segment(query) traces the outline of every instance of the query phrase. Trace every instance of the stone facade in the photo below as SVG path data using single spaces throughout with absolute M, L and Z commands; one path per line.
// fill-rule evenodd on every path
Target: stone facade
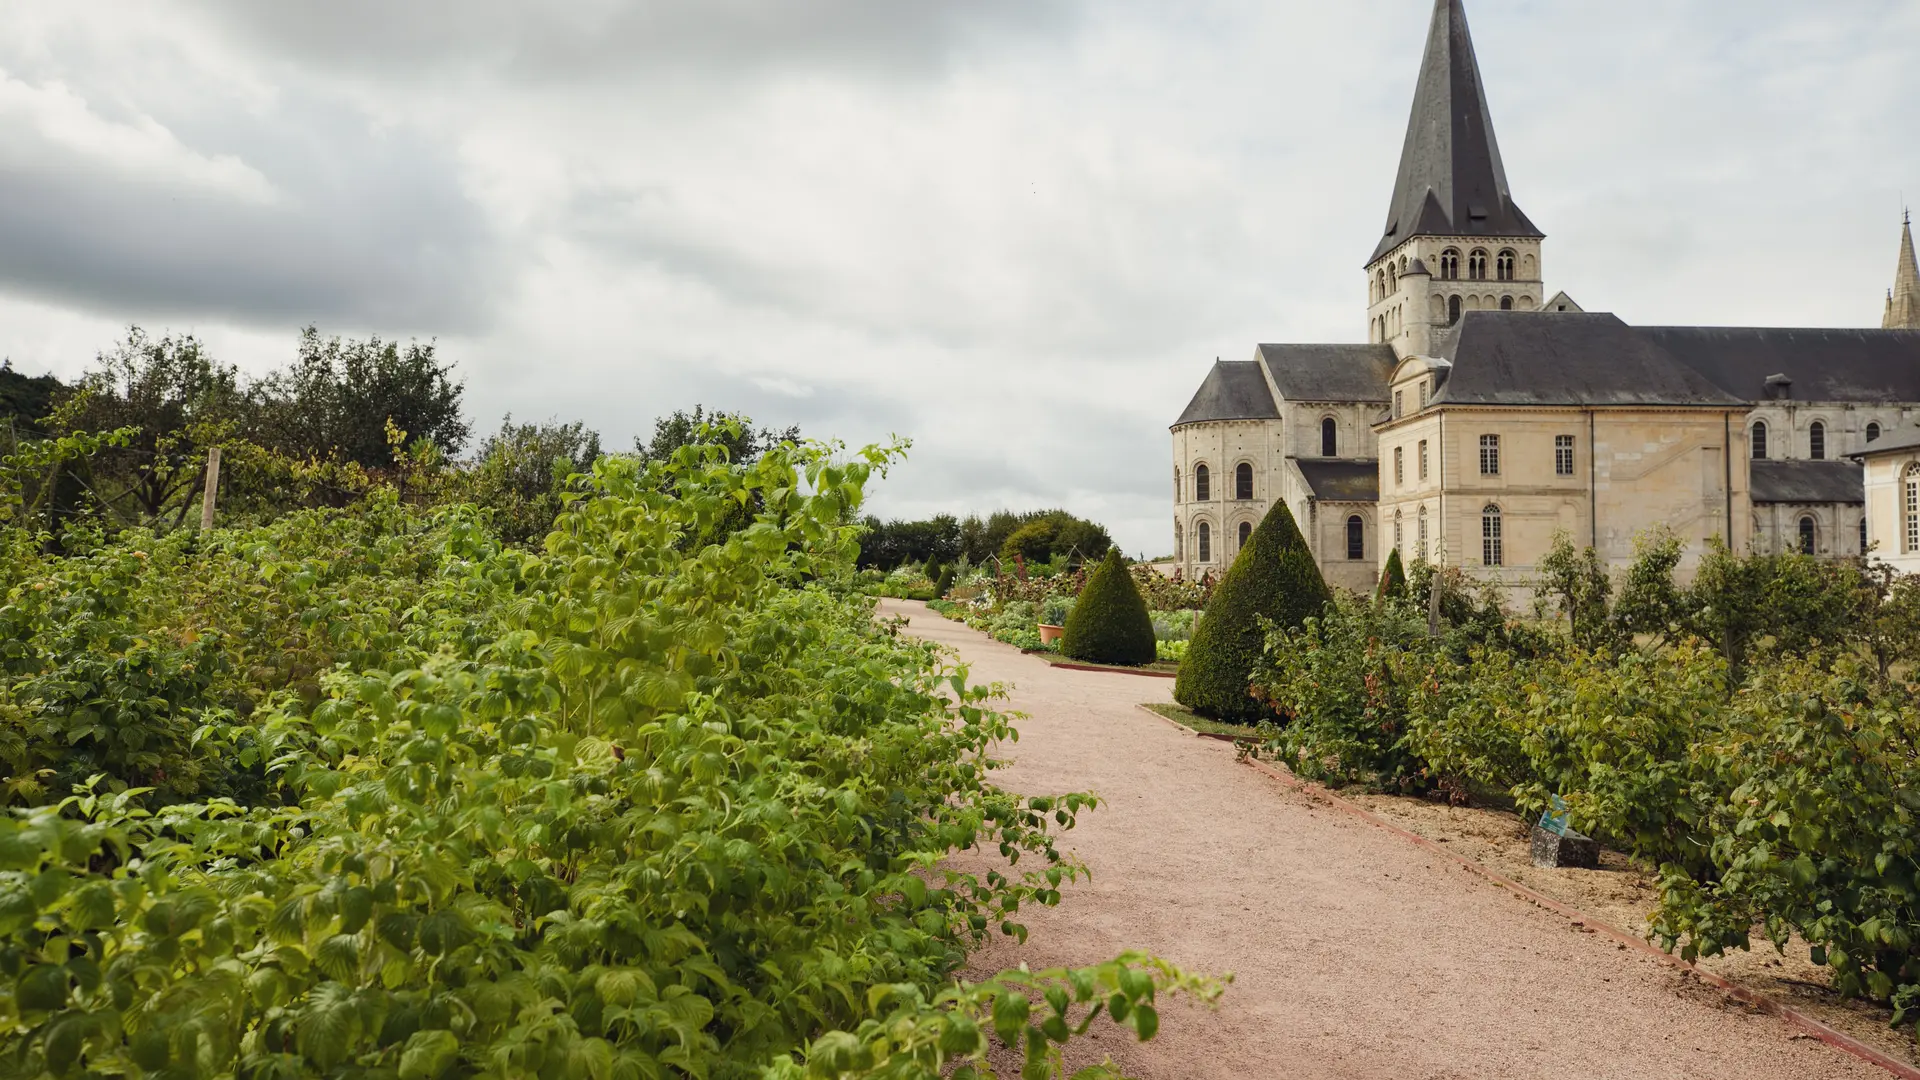
M 1904 573 L 1920 573 L 1920 428 L 1909 427 L 1892 432 L 1858 455 L 1864 466 L 1865 516 L 1871 556 Z

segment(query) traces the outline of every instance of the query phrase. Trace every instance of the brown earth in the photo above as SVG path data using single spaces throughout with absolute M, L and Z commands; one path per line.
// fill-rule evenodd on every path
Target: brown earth
M 973 681 L 1013 683 L 1011 707 L 1026 714 L 998 782 L 1024 794 L 1093 790 L 1107 802 L 1064 838 L 1094 876 L 1067 889 L 1060 907 L 1021 912 L 1032 934 L 1024 945 L 999 937 L 974 956 L 974 977 L 1024 962 L 1036 968 L 1097 962 L 1132 948 L 1148 950 L 1194 971 L 1235 976 L 1217 1012 L 1169 1003 L 1159 1038 L 1142 1045 L 1110 1026 L 1074 1049 L 1075 1066 L 1109 1056 L 1140 1078 L 1243 1078 L 1465 1080 L 1544 1078 L 1738 1080 L 1884 1078 L 1888 1073 L 1749 1010 L 1653 958 L 1589 933 L 1374 825 L 1322 805 L 1235 761 L 1230 744 L 1194 737 L 1135 707 L 1141 701 L 1170 701 L 1172 681 L 1052 667 L 909 602 L 883 601 L 881 613 L 909 617 L 909 632 L 951 646 L 970 667 Z

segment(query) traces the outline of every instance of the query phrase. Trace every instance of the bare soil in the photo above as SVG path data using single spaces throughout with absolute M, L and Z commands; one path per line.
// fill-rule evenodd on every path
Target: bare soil
M 1885 1078 L 1886 1073 L 1726 998 L 1685 973 L 1591 933 L 1369 823 L 1329 808 L 1236 761 L 1232 744 L 1191 735 L 1135 707 L 1140 701 L 1170 701 L 1171 681 L 1053 667 L 909 602 L 884 601 L 882 613 L 909 617 L 909 632 L 946 644 L 970 665 L 974 680 L 1010 682 L 1021 738 L 1000 751 L 1012 764 L 997 776 L 1008 789 L 1033 794 L 1093 790 L 1107 801 L 1064 840 L 1093 870 L 1093 879 L 1068 888 L 1060 907 L 1021 912 L 1032 934 L 1025 944 L 996 938 L 972 960 L 975 978 L 1022 962 L 1037 968 L 1096 962 L 1131 948 L 1146 949 L 1194 971 L 1236 976 L 1218 1011 L 1168 1004 L 1159 1038 L 1143 1045 L 1110 1026 L 1074 1050 L 1074 1066 L 1109 1056 L 1137 1077 L 1465 1080 L 1577 1077 L 1599 1080 Z M 1496 820 L 1459 813 L 1462 840 L 1476 827 L 1487 852 L 1502 848 Z M 1596 892 L 1593 914 L 1620 923 L 1634 886 L 1608 911 Z M 987 856 L 967 853 L 954 861 L 987 867 Z

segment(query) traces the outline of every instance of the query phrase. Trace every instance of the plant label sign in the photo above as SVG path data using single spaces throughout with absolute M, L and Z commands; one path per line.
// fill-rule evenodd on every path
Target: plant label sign
M 1549 795 L 1550 801 L 1549 809 L 1544 811 L 1538 825 L 1544 830 L 1559 836 L 1569 835 L 1569 804 L 1558 794 Z

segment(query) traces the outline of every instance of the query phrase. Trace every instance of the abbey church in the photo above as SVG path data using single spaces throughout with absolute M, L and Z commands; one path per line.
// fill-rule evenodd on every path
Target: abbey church
M 1920 274 L 1907 224 L 1881 329 L 1636 327 L 1547 290 L 1543 232 L 1515 202 L 1502 162 L 1461 0 L 1437 0 L 1385 227 L 1366 265 L 1368 344 L 1258 345 L 1251 360 L 1217 363 L 1173 426 L 1176 565 L 1189 578 L 1223 571 L 1275 499 L 1287 502 L 1330 582 L 1354 590 L 1371 589 L 1390 550 L 1464 568 L 1477 576 L 1522 584 L 1562 530 L 1618 567 L 1632 559 L 1635 537 L 1661 523 L 1684 540 L 1688 574 L 1715 536 L 1739 550 L 1801 550 L 1828 556 L 1859 555 L 1869 542 L 1859 454 L 1883 434 L 1920 420 Z

